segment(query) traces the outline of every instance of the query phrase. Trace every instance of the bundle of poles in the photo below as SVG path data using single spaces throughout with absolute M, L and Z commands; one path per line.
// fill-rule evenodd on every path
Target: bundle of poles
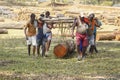
M 74 19 L 75 18 L 68 18 L 64 17 L 62 18 L 53 18 L 51 19 L 47 18 L 43 18 L 44 21 L 48 23 L 52 23 L 51 22 L 55 24 L 66 23 L 73 23 Z

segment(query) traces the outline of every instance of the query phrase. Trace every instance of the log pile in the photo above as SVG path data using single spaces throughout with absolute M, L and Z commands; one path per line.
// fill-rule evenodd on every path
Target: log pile
M 87 7 L 83 9 L 85 12 L 84 12 L 87 16 L 88 14 L 91 10 L 92 9 L 93 9 L 92 12 L 95 8 L 95 12 L 94 12 L 96 16 L 97 18 L 98 16 L 98 20 L 99 19 L 104 23 L 108 25 L 112 25 L 119 26 L 120 24 L 120 19 L 117 18 L 119 18 L 118 15 L 119 12 L 118 11 L 119 9 L 114 10 L 114 8 L 112 8 L 108 9 L 110 8 L 106 8 L 107 9 L 105 13 L 105 10 L 103 10 L 105 8 L 100 7 L 93 8 L 93 6 L 88 7 L 89 6 L 85 6 L 83 7 Z M 44 9 L 40 8 L 21 8 L 17 11 L 14 11 L 14 13 L 18 15 L 16 18 L 13 19 L 18 21 L 23 20 L 29 20 L 29 17 L 31 13 L 35 13 L 38 17 L 39 18 L 40 13 L 44 12 L 45 11 L 47 10 L 43 8 Z M 50 11 L 52 15 L 53 12 L 53 15 L 57 15 L 56 14 L 58 10 L 59 14 L 61 13 L 62 15 L 63 17 L 63 15 L 67 17 L 73 17 L 73 18 L 79 15 L 80 14 L 80 10 L 78 7 L 77 11 L 73 11 L 69 10 L 68 9 L 63 7 L 63 9 L 59 8 L 55 8 L 51 9 L 53 11 Z M 96 10 L 99 8 L 101 9 L 101 11 Z M 82 11 L 83 6 L 80 6 L 81 7 L 81 11 Z M 110 13 L 110 9 L 113 9 L 111 11 Z M 108 16 L 109 15 L 111 16 Z
M 107 14 L 103 14 L 102 16 L 101 14 L 100 20 L 107 25 L 114 25 L 116 17 L 115 15 Z
M 107 25 L 119 25 L 119 21 L 118 17 L 119 18 L 117 14 L 119 13 L 117 12 L 110 12 L 112 13 L 106 12 L 104 12 L 100 11 L 102 12 L 97 11 L 93 13 L 96 14 L 94 15 L 104 23 Z M 71 17 L 75 18 L 75 17 L 80 15 L 80 11 L 75 11 L 77 12 L 71 11 L 66 11 L 65 14 L 65 16 Z M 89 12 L 84 12 L 82 13 L 86 16 L 88 16 Z M 118 18 L 116 18 L 116 17 L 117 17 Z
M 13 17 L 13 20 L 15 20 L 15 21 L 21 21 L 21 20 L 29 20 L 30 16 L 31 13 L 35 13 L 36 15 L 40 14 L 40 11 L 38 11 L 38 9 L 34 9 L 34 8 L 30 9 L 29 8 L 24 8 L 24 7 L 19 9 L 19 10 L 14 10 L 14 12 L 17 16 L 15 18 Z M 40 10 L 40 9 L 39 10 Z

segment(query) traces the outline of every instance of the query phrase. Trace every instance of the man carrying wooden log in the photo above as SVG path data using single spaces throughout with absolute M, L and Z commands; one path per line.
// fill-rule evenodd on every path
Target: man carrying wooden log
M 35 14 L 33 12 L 30 16 L 30 20 L 25 27 L 24 31 L 27 42 L 28 48 L 28 54 L 30 57 L 31 45 L 33 45 L 33 54 L 35 57 L 36 44 L 36 31 L 35 18 Z
M 74 39 L 74 32 L 75 26 L 77 26 L 76 33 L 76 40 L 77 50 L 78 56 L 78 60 L 83 60 L 84 59 L 86 54 L 85 53 L 87 49 L 88 44 L 87 33 L 88 25 L 85 23 L 84 18 L 83 16 L 79 16 L 79 17 L 75 19 L 72 27 L 72 36 Z M 82 48 L 81 46 L 82 44 Z M 80 50 L 80 48 L 81 48 L 81 49 Z
M 44 20 L 43 22 L 44 14 L 41 14 L 39 19 L 38 20 L 38 24 L 37 33 L 37 37 L 36 35 L 37 39 L 37 53 L 39 57 L 40 53 L 40 46 L 41 48 L 42 52 L 41 50 L 42 54 L 43 55 L 45 51 L 45 45 L 43 43 L 44 36 L 43 33 L 43 28 Z
M 98 52 L 96 44 L 96 39 L 97 31 L 97 27 L 100 27 L 102 24 L 100 20 L 96 17 L 93 19 L 95 20 L 97 24 L 95 25 L 93 34 L 94 36 L 94 45 L 95 43 L 94 48 L 95 52 L 98 53 Z
M 45 37 L 44 41 L 45 39 L 45 53 L 47 53 L 42 56 L 47 56 L 48 54 L 48 53 L 50 46 L 52 38 L 52 33 L 51 29 L 53 28 L 53 23 L 51 22 L 47 23 L 46 21 L 43 26 L 43 33 Z M 46 11 L 45 16 L 45 18 L 47 18 L 51 19 L 50 14 L 50 12 L 48 11 Z
M 98 51 L 96 47 L 96 27 L 100 27 L 99 26 L 96 19 L 95 20 L 95 15 L 96 14 L 92 13 L 88 16 L 89 19 L 89 23 L 88 24 L 89 26 L 87 34 L 88 32 L 89 45 L 90 45 L 89 52 L 91 55 L 95 49 L 96 54 L 97 52 L 98 54 Z

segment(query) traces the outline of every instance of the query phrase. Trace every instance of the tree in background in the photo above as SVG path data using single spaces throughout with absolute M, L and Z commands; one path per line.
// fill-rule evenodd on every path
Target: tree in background
M 99 6 L 101 4 L 101 0 L 97 0 Z
M 112 5 L 120 3 L 120 0 L 112 0 L 113 4 Z

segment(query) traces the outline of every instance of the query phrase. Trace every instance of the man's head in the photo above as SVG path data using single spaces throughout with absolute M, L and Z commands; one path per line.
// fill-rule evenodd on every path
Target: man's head
M 33 13 L 30 15 L 31 21 L 34 21 L 35 19 L 35 14 Z
M 84 22 L 84 17 L 80 17 L 81 22 Z
M 96 14 L 92 13 L 91 14 L 90 13 L 88 17 L 90 20 L 94 19 L 95 15 Z
M 44 14 L 40 14 L 40 18 L 44 18 Z
M 80 15 L 79 15 L 81 22 L 86 22 L 84 21 L 85 15 L 85 13 L 84 12 L 80 12 Z
M 38 18 L 42 21 L 43 21 L 44 15 L 45 14 L 40 14 L 40 18 Z
M 85 14 L 82 12 L 81 11 L 79 16 L 81 17 L 85 17 Z
M 45 14 L 47 18 L 48 17 L 50 16 L 50 12 L 48 11 L 47 10 Z

